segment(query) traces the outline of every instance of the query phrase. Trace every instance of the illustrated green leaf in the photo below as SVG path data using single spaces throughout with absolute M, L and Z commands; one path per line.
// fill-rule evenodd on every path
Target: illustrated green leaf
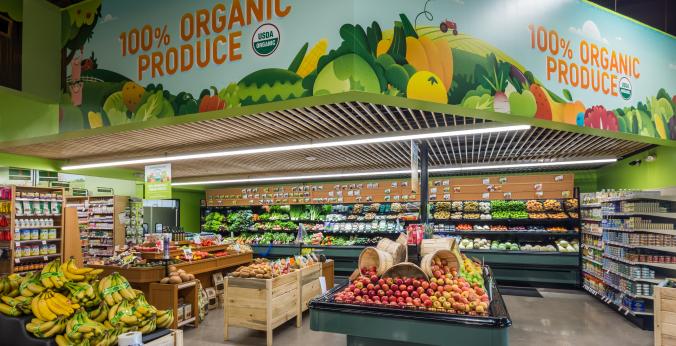
M 139 107 L 134 117 L 134 121 L 146 121 L 156 117 L 162 112 L 164 98 L 161 90 L 154 93 L 147 98 L 146 102 Z
M 562 92 L 564 96 L 567 100 L 572 102 L 573 100 L 573 98 L 569 90 L 567 89 L 563 89 Z
M 111 126 L 122 124 L 128 122 L 128 119 L 126 115 L 127 109 L 123 101 L 123 96 L 121 90 L 110 95 L 106 100 L 103 105 L 103 110 L 107 116 Z

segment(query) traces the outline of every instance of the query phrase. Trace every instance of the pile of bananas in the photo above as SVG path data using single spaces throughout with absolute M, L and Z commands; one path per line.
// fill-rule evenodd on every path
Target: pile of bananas
M 141 291 L 133 289 L 127 280 L 117 272 L 97 280 L 102 269 L 78 268 L 72 258 L 62 264 L 59 258 L 49 263 L 42 270 L 23 275 L 13 274 L 0 278 L 0 313 L 11 316 L 31 315 L 35 316 L 26 326 L 26 330 L 39 338 L 54 338 L 59 346 L 79 346 L 83 345 L 102 346 L 116 345 L 119 334 L 131 331 L 138 331 L 144 334 L 150 333 L 157 328 L 169 328 L 175 319 L 172 310 L 159 310 L 149 304 Z

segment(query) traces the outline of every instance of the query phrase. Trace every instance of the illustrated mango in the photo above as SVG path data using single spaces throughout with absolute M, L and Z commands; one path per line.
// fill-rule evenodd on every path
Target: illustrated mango
M 585 113 L 586 108 L 580 100 L 570 103 L 566 103 L 563 107 L 563 113 L 561 121 L 569 124 L 576 125 L 577 121 L 577 117 L 579 113 Z
M 407 91 L 407 98 L 440 103 L 446 103 L 448 102 L 446 89 L 443 84 L 440 78 L 433 73 L 428 71 L 418 71 L 409 78 L 406 93 Z

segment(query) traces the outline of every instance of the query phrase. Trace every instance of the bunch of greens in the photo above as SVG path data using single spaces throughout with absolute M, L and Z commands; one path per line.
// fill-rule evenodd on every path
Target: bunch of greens
M 526 211 L 526 204 L 522 201 L 514 201 L 496 200 L 492 200 L 491 203 L 491 210 L 501 212 L 510 212 L 508 211 L 517 212 Z
M 205 222 L 202 228 L 206 231 L 213 232 L 217 232 L 221 230 L 223 226 L 224 219 L 225 221 L 225 216 L 217 212 L 213 212 L 208 214 L 205 218 Z
M 247 231 L 252 225 L 252 212 L 249 210 L 242 210 L 228 214 L 227 218 L 228 230 L 234 232 L 240 232 Z

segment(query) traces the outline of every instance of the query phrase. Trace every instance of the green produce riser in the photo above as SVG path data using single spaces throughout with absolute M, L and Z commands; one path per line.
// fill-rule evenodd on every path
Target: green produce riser
M 513 253 L 494 253 L 466 250 L 462 250 L 467 256 L 476 258 L 482 260 L 490 266 L 497 281 L 502 282 L 537 284 L 556 284 L 577 286 L 581 284 L 580 277 L 579 254 L 572 255 L 555 253 L 540 254 L 526 253 L 521 252 Z
M 383 316 L 374 316 L 310 309 L 310 329 L 318 331 L 347 334 L 347 345 L 356 346 L 384 345 L 389 346 L 418 345 L 499 346 L 508 345 L 508 328 L 487 328 L 465 325 L 400 318 L 395 318 Z

